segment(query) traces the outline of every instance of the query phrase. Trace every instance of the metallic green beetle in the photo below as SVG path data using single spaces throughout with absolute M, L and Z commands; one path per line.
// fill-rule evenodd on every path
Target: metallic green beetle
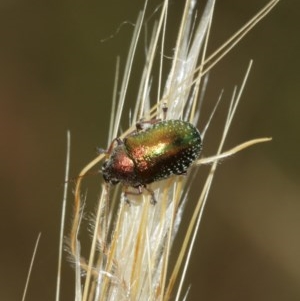
M 104 180 L 108 183 L 113 184 L 121 183 L 125 186 L 129 186 L 138 189 L 137 195 L 142 193 L 142 188 L 148 189 L 152 196 L 152 203 L 156 202 L 153 191 L 146 187 L 146 185 L 169 177 L 173 175 L 185 174 L 193 162 L 199 157 L 202 147 L 201 135 L 196 127 L 189 123 L 181 120 L 167 120 L 155 123 L 144 130 L 137 131 L 129 135 L 122 140 L 118 138 L 114 140 L 118 143 L 114 148 L 115 141 L 113 142 L 108 153 L 109 157 L 104 163 L 102 167 L 102 172 Z M 133 193 L 125 191 L 125 195 Z

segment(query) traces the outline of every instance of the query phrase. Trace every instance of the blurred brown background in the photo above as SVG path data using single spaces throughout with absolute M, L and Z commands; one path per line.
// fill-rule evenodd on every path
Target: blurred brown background
M 114 38 L 101 44 L 101 40 L 113 34 L 123 21 L 135 22 L 138 11 L 144 6 L 142 1 L 64 1 L 2 0 L 0 4 L 0 173 L 1 197 L 0 300 L 20 300 L 36 237 L 42 231 L 42 236 L 29 288 L 27 300 L 54 300 L 56 269 L 67 129 L 72 130 L 71 175 L 75 176 L 82 167 L 95 156 L 94 146 L 106 147 L 106 136 L 116 59 L 117 54 L 125 61 L 133 27 L 125 24 Z M 272 136 L 272 143 L 255 146 L 223 162 L 219 167 L 206 209 L 185 287 L 191 284 L 190 300 L 250 300 L 300 300 L 300 159 L 300 146 L 299 55 L 300 51 L 299 20 L 300 2 L 295 0 L 283 1 L 211 72 L 206 99 L 209 109 L 224 87 L 224 100 L 229 99 L 234 85 L 240 84 L 249 60 L 254 58 L 254 66 L 226 145 L 226 149 L 253 137 Z M 216 5 L 209 52 L 217 48 L 259 10 L 267 1 L 263 0 L 245 1 L 232 0 L 220 1 Z M 204 155 L 212 155 L 219 137 L 228 101 L 224 101 L 208 134 L 209 138 L 204 148 Z M 73 271 L 66 259 L 63 268 L 62 300 L 74 300 Z M 183 1 L 172 1 L 170 10 L 169 33 L 174 38 Z M 150 1 L 149 16 L 159 1 Z M 136 87 L 131 86 L 132 100 L 136 95 Z M 172 45 L 168 45 L 168 54 L 172 54 Z M 139 74 L 132 82 L 138 82 L 140 78 Z M 143 62 L 143 51 L 138 58 Z M 205 120 L 198 127 L 203 128 Z

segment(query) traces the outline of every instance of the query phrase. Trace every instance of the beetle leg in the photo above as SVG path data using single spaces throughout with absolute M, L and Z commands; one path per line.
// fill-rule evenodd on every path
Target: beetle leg
M 148 191 L 151 196 L 151 201 L 149 202 L 153 205 L 154 205 L 158 202 L 157 201 L 155 197 L 154 191 L 152 189 L 145 186 L 143 187 Z
M 112 151 L 114 147 L 114 144 L 117 143 L 117 145 L 122 145 L 124 143 L 122 139 L 118 138 L 115 138 L 111 143 L 108 149 L 105 149 L 96 147 L 96 151 L 99 155 L 104 153 L 105 154 L 109 154 L 107 155 L 111 154 Z
M 162 112 L 163 110 L 163 120 L 166 120 L 166 116 L 167 114 L 168 108 L 166 103 L 163 103 Z
M 130 195 L 138 195 L 142 194 L 142 186 L 133 187 L 137 189 L 137 191 L 128 190 L 128 186 L 127 185 L 124 191 L 124 195 L 126 203 L 130 204 L 130 202 L 127 196 Z
M 120 145 L 124 144 L 123 140 L 120 138 L 115 138 L 114 141 L 116 141 L 118 145 Z
M 130 191 L 126 189 L 128 188 L 125 189 L 124 194 L 126 203 L 129 203 L 130 205 L 130 202 L 127 196 L 128 195 L 139 195 L 143 193 L 143 187 L 151 195 L 151 199 L 150 203 L 153 205 L 155 205 L 157 202 L 155 198 L 155 197 L 154 193 L 152 189 L 148 188 L 144 185 L 140 185 L 136 187 L 133 187 L 138 190 L 134 191 Z
M 129 206 L 131 206 L 130 200 L 128 198 L 126 193 L 124 193 L 124 197 L 125 203 Z
M 126 189 L 128 189 L 128 186 L 124 186 L 123 192 L 125 203 L 130 206 L 131 205 L 130 201 L 128 197 L 128 194 L 134 194 Z
M 136 126 L 136 132 L 138 132 L 142 130 L 143 129 L 142 125 L 143 121 L 141 120 L 137 122 L 135 126 Z
M 99 147 L 97 147 L 95 148 L 97 155 L 99 155 L 105 153 L 107 153 L 107 150 Z
M 159 118 L 153 118 L 155 119 L 145 120 L 142 119 L 136 123 L 136 131 L 138 132 L 144 129 L 144 125 L 147 124 L 153 125 L 154 124 L 161 122 L 161 119 Z
M 158 123 L 162 121 L 162 120 L 166 120 L 166 116 L 167 114 L 168 108 L 166 103 L 163 103 L 162 109 L 163 113 L 163 118 L 156 118 L 148 120 L 140 119 L 136 124 L 136 131 L 138 132 L 144 129 L 143 125 L 146 124 L 150 124 L 150 125 Z

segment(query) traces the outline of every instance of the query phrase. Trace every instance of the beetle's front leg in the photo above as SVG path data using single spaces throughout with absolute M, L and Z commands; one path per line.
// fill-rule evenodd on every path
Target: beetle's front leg
M 137 191 L 134 191 L 128 190 L 128 186 L 126 186 L 124 190 L 124 195 L 125 201 L 129 206 L 130 204 L 130 200 L 128 199 L 128 195 L 138 195 L 142 194 L 142 186 L 140 186 L 136 187 Z
M 130 204 L 130 202 L 127 196 L 130 195 L 139 195 L 143 193 L 143 188 L 148 191 L 151 196 L 151 201 L 149 202 L 153 205 L 155 205 L 157 202 L 155 198 L 154 192 L 153 190 L 149 188 L 144 185 L 140 185 L 136 187 L 133 187 L 137 190 L 136 191 L 128 190 L 128 187 L 126 187 L 126 189 L 124 191 L 125 202 L 129 204 Z
M 99 155 L 104 153 L 105 154 L 110 155 L 114 147 L 114 144 L 117 143 L 117 145 L 122 145 L 123 143 L 122 139 L 118 138 L 114 138 L 108 149 L 98 148 L 97 146 L 96 150 Z

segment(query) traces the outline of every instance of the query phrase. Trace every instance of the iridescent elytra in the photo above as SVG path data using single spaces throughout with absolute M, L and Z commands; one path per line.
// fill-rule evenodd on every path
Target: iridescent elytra
M 104 163 L 102 167 L 102 172 L 104 180 L 108 183 L 113 184 L 121 183 L 125 186 L 130 186 L 138 189 L 138 193 L 142 193 L 142 188 L 146 188 L 152 195 L 152 202 L 156 202 L 152 191 L 146 187 L 146 185 L 161 180 L 165 179 L 173 175 L 178 175 L 185 174 L 194 161 L 199 157 L 202 147 L 202 142 L 200 133 L 196 127 L 188 122 L 180 120 L 166 120 L 152 124 L 144 130 L 138 130 L 130 134 L 122 140 L 120 139 L 115 139 L 108 152 L 108 158 Z

